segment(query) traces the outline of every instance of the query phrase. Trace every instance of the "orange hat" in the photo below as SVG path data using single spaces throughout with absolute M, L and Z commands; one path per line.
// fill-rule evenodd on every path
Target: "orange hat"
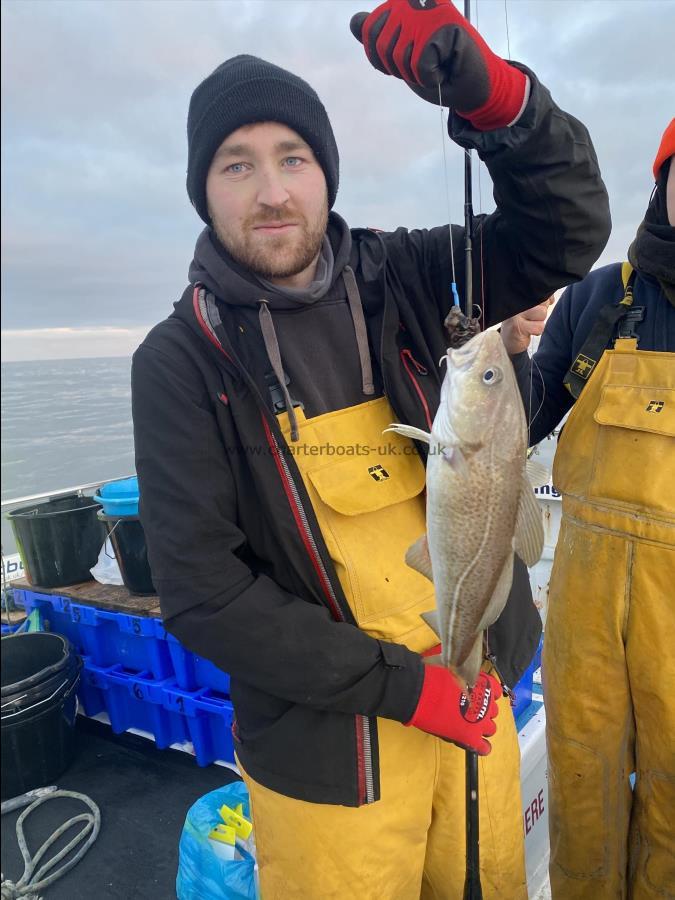
M 675 118 L 673 118 L 667 127 L 664 133 L 654 162 L 653 169 L 654 178 L 657 179 L 659 171 L 664 162 L 671 156 L 675 154 Z

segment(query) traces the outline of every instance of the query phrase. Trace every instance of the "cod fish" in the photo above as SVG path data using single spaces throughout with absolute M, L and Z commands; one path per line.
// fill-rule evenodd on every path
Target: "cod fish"
M 530 567 L 540 558 L 544 541 L 542 517 L 525 469 L 529 466 L 532 482 L 541 484 L 548 478 L 542 466 L 526 461 L 528 434 L 522 400 L 510 360 L 497 331 L 483 331 L 459 348 L 447 352 L 447 371 L 442 385 L 440 403 L 430 432 L 397 423 L 386 429 L 430 444 L 426 472 L 426 532 L 406 553 L 406 563 L 430 579 L 435 586 L 436 610 L 421 615 L 438 635 L 442 645 L 442 663 L 471 688 L 475 683 L 483 660 L 483 631 L 497 620 L 505 605 L 512 583 L 514 552 Z

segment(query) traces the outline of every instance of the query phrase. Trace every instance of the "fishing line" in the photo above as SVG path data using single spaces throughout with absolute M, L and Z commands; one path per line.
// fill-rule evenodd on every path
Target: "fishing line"
M 530 359 L 529 389 L 528 404 L 528 448 L 530 447 L 531 429 L 542 409 L 546 398 L 546 389 L 544 377 L 539 366 L 534 357 L 534 353 L 530 355 L 528 346 L 528 355 Z M 532 416 L 533 384 L 534 370 L 536 369 L 540 379 L 542 388 L 542 394 L 540 402 L 536 412 Z M 528 336 L 522 327 L 520 321 L 516 319 L 517 329 L 520 336 Z
M 534 351 L 530 357 L 529 393 L 528 402 L 528 448 L 530 445 L 532 426 L 540 413 L 544 405 L 546 394 L 545 382 L 540 368 L 534 357 Z M 536 369 L 540 379 L 542 387 L 542 395 L 539 406 L 533 417 L 532 412 L 533 384 L 534 370 Z M 504 0 L 504 12 L 507 46 L 507 54 L 509 61 L 511 58 L 511 53 L 509 24 L 508 5 L 507 0 Z
M 453 305 L 459 306 L 459 298 L 457 289 L 454 252 L 452 232 L 452 220 L 446 150 L 446 133 L 447 135 L 446 123 L 443 116 L 443 109 L 441 87 L 440 80 L 438 84 L 440 117 L 441 127 L 441 140 L 443 159 L 443 166 L 448 217 L 448 225 L 452 274 L 452 280 L 451 287 L 453 298 Z
M 532 414 L 533 382 L 533 374 L 534 368 L 533 364 L 534 358 L 534 354 L 529 352 L 532 337 L 529 336 L 528 344 L 526 348 L 530 361 L 529 385 L 528 398 L 527 433 L 527 446 L 529 451 L 531 444 L 531 429 L 533 421 Z M 519 335 L 527 337 L 526 331 L 522 328 L 520 320 L 516 318 L 517 328 Z
M 528 428 L 528 446 L 529 444 L 530 430 L 531 426 L 537 418 L 543 408 L 546 395 L 545 381 L 540 368 L 533 355 L 531 358 L 530 385 L 530 391 L 532 394 L 533 376 L 533 370 L 536 368 L 538 374 L 542 385 L 542 397 L 538 408 L 533 417 L 531 414 L 531 395 L 530 398 L 530 406 L 529 415 L 531 416 Z
M 478 310 L 478 318 L 483 321 L 484 289 L 485 291 L 484 268 L 483 237 L 483 224 L 482 183 L 481 179 L 482 165 L 479 157 L 478 166 L 479 209 L 479 216 L 481 220 L 479 226 L 479 247 L 481 290 L 481 305 L 475 304 Z M 479 31 L 479 0 L 476 0 L 475 8 L 476 30 Z
M 531 435 L 531 429 L 533 424 L 543 407 L 545 396 L 545 383 L 540 369 L 534 358 L 534 351 L 530 356 L 531 363 L 530 366 L 529 385 L 528 400 L 528 449 L 530 445 Z M 536 368 L 541 380 L 543 392 L 540 404 L 534 416 L 532 416 L 533 382 L 534 368 Z M 508 5 L 507 0 L 504 0 L 504 13 L 507 47 L 507 59 L 511 60 L 511 53 L 508 10 Z M 518 326 L 520 332 L 520 322 Z
M 541 371 L 532 354 L 530 357 L 531 362 L 529 380 L 528 403 L 528 448 L 530 445 L 531 429 L 534 422 L 543 408 L 545 397 L 545 382 Z M 538 408 L 533 417 L 532 414 L 533 388 L 533 378 L 535 367 L 539 375 L 542 386 L 542 397 Z M 504 0 L 504 14 L 507 48 L 507 58 L 511 60 L 511 52 L 509 22 L 508 5 L 507 0 Z M 479 184 L 479 203 L 482 212 L 481 170 L 479 166 L 478 176 Z M 483 273 L 482 228 L 481 231 L 481 284 L 483 281 Z M 478 31 L 478 0 L 476 0 L 476 26 Z M 518 324 L 518 330 L 521 335 L 524 334 L 519 321 Z

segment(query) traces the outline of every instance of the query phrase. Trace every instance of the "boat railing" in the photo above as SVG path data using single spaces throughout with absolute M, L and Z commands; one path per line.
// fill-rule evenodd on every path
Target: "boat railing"
M 105 484 L 124 480 L 134 475 L 124 475 L 119 477 L 102 480 L 51 491 L 9 499 L 1 502 L 1 507 L 2 511 L 8 510 L 13 507 L 26 503 L 27 504 L 44 500 L 49 500 L 73 494 L 80 496 L 84 496 L 86 492 L 94 490 Z
M 122 480 L 134 476 L 126 475 L 44 492 L 12 498 L 1 501 L 1 509 L 3 516 L 14 508 L 24 505 L 56 499 L 67 496 L 85 496 L 105 484 Z M 8 561 L 19 559 L 14 543 L 13 535 L 5 530 L 5 523 L 3 520 L 3 538 L 0 553 L 2 563 L 1 576 L 2 593 L 6 598 L 9 579 L 8 574 Z M 19 566 L 18 561 L 15 566 Z

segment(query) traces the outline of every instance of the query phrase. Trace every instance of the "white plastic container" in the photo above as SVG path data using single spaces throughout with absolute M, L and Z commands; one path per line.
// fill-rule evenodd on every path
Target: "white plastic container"
M 539 611 L 544 625 L 546 621 L 550 576 L 553 563 L 554 553 L 560 529 L 562 506 L 560 493 L 554 488 L 551 477 L 547 483 L 534 488 L 534 493 L 538 500 L 542 513 L 544 528 L 544 548 L 540 560 L 529 570 L 530 580 L 534 602 Z M 553 433 L 536 446 L 533 456 L 551 471 L 557 445 L 557 433 Z
M 544 546 L 551 550 L 555 548 L 560 530 L 562 507 L 561 496 L 549 480 L 547 484 L 533 489 L 542 513 L 544 529 Z
M 545 545 L 541 559 L 533 566 L 529 570 L 529 576 L 533 599 L 534 603 L 540 614 L 544 628 L 546 623 L 548 601 L 549 587 L 554 555 L 554 548 Z
M 534 714 L 518 734 L 521 754 L 521 786 L 528 894 L 533 899 L 546 885 L 548 877 L 549 851 L 548 820 L 547 761 L 545 735 L 545 726 L 546 718 L 541 695 L 533 693 Z

